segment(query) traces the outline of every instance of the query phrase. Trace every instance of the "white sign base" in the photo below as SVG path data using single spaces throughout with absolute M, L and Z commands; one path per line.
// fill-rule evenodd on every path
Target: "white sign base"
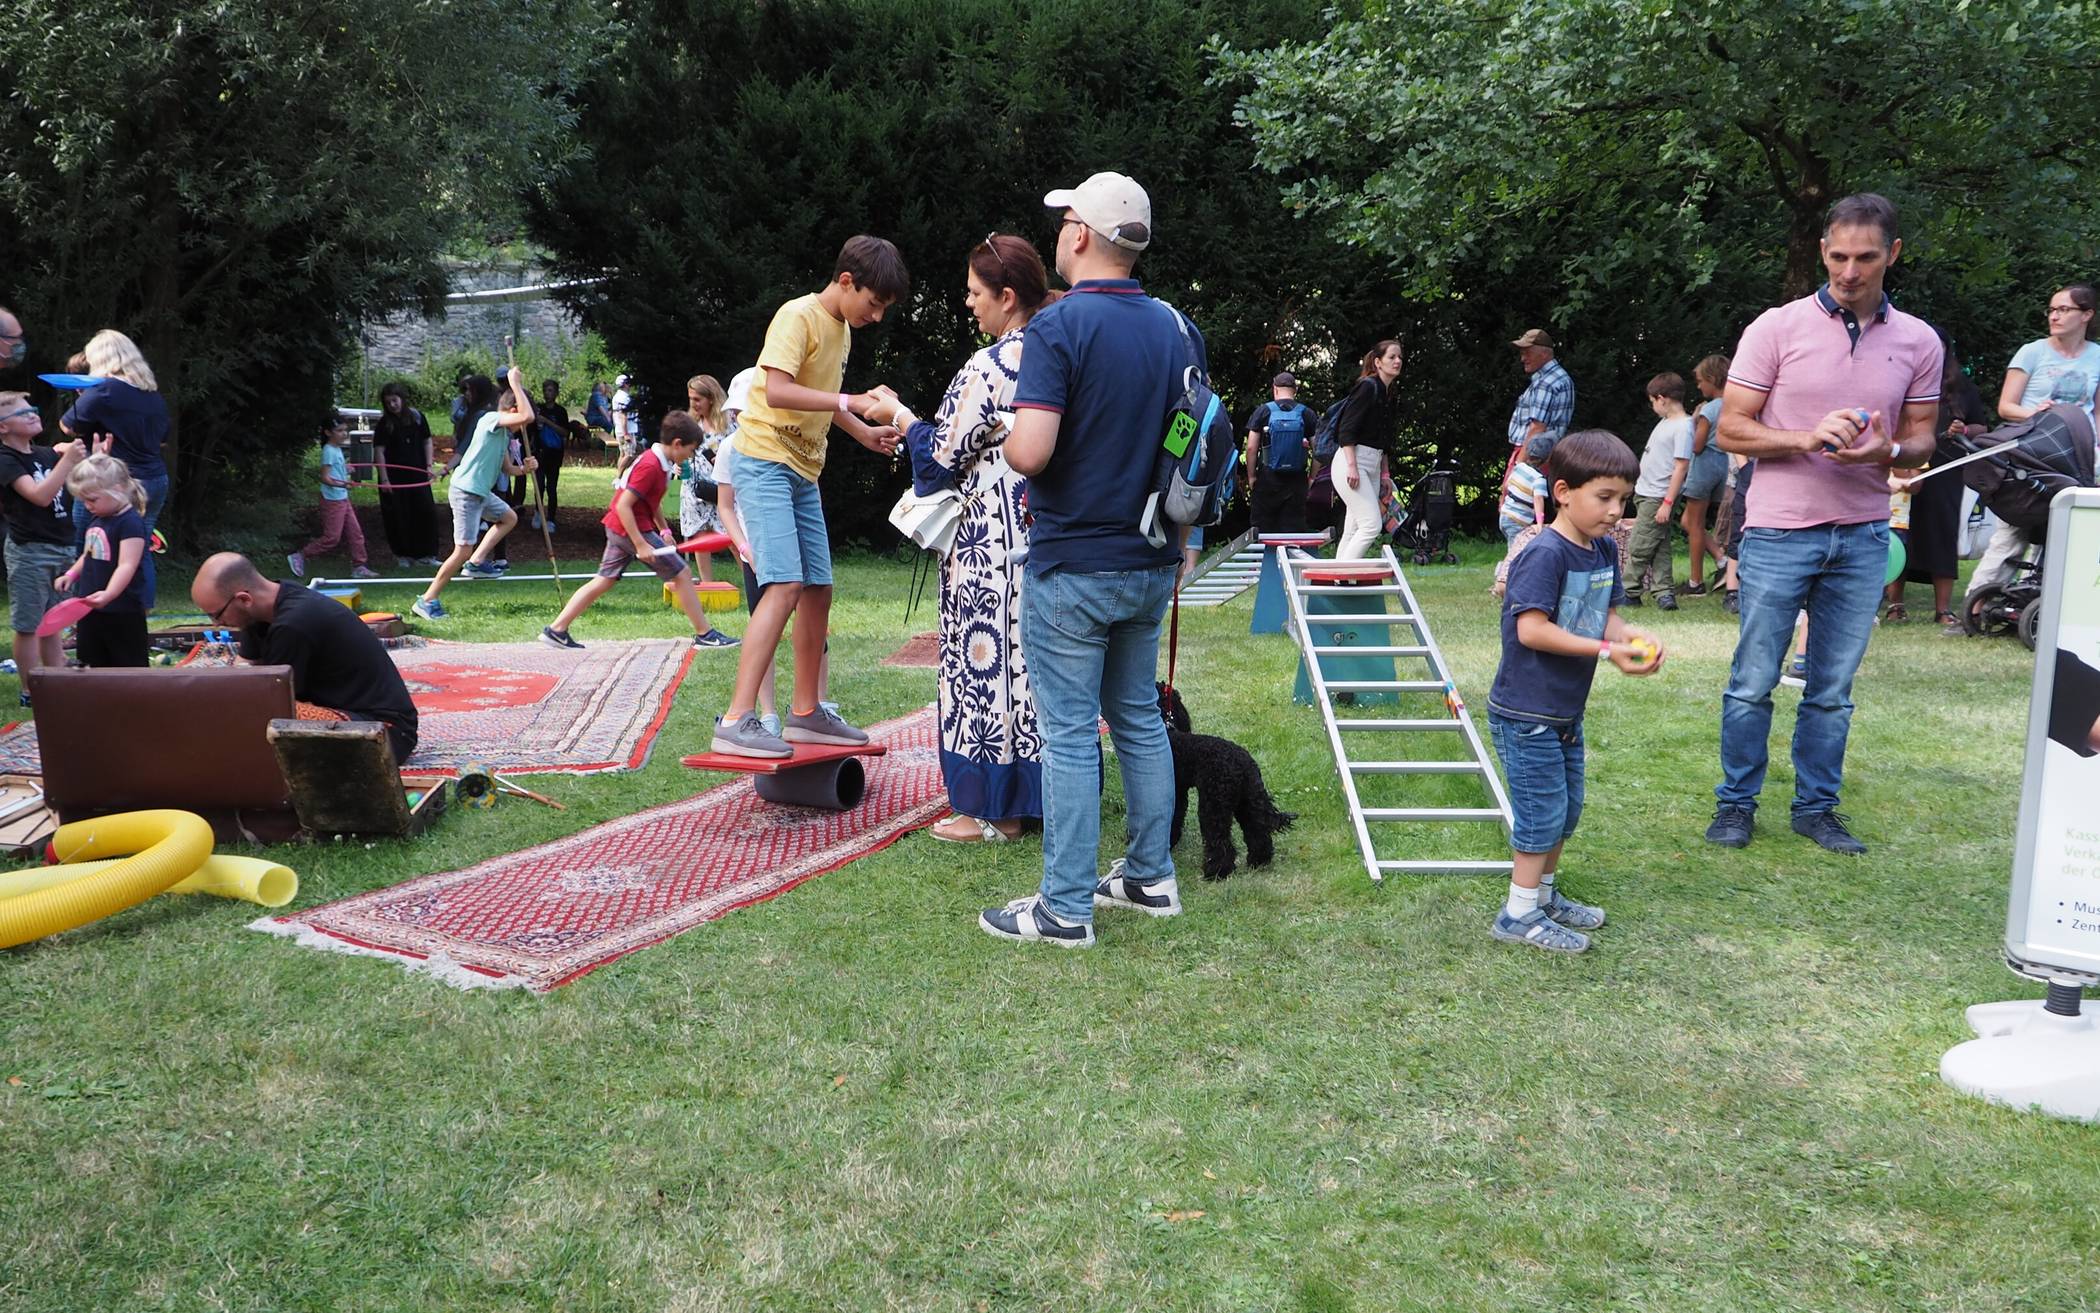
M 2091 1012 L 2068 1017 L 2046 1011 L 2042 1000 L 2028 999 L 1971 1006 L 1964 1015 L 1978 1038 L 1956 1046 L 1943 1056 L 1939 1069 L 1943 1079 L 1956 1088 L 1987 1101 L 2084 1122 L 2100 1122 L 2100 1023 Z

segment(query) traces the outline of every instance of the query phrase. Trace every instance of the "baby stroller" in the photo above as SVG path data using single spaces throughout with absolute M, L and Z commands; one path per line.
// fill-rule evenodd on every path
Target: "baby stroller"
M 2094 430 L 2078 405 L 2055 406 L 2027 420 L 1971 438 L 1942 437 L 1939 454 L 1950 459 L 1987 452 L 1963 467 L 1964 481 L 1993 513 L 2023 534 L 2033 546 L 2012 564 L 2013 576 L 2008 582 L 1981 590 L 1964 611 L 1964 626 L 1973 635 L 1996 636 L 2014 632 L 2030 650 L 2035 646 L 2043 578 L 2040 543 L 2046 530 L 2050 500 L 2063 489 L 2095 484 Z
M 1448 547 L 1457 504 L 1455 471 L 1432 468 L 1409 488 L 1405 507 L 1391 531 L 1391 540 L 1396 553 L 1411 551 L 1414 565 L 1426 565 L 1434 561 L 1456 565 L 1460 560 Z

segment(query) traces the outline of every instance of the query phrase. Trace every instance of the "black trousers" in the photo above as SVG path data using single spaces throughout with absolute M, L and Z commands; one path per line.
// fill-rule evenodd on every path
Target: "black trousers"
M 398 560 L 420 559 L 447 554 L 439 549 L 435 505 L 428 486 L 393 490 L 381 489 L 379 493 L 383 530 L 391 551 Z
M 533 476 L 543 502 L 546 519 L 551 528 L 557 517 L 558 503 L 558 484 L 566 452 L 563 446 L 550 447 L 543 445 L 536 450 L 538 466 Z
M 76 627 L 76 656 L 84 666 L 91 668 L 145 667 L 150 665 L 146 615 L 142 610 L 112 611 L 97 610 L 81 618 Z
M 1257 532 L 1276 533 L 1306 532 L 1307 512 L 1308 475 L 1303 471 L 1275 471 L 1257 464 L 1250 499 L 1251 520 Z

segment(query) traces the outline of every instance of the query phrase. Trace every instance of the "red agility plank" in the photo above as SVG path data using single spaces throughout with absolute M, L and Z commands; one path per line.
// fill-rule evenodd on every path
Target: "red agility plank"
M 1306 583 L 1322 585 L 1351 584 L 1375 584 L 1392 579 L 1392 573 L 1383 566 L 1339 566 L 1330 568 L 1305 570 L 1302 575 Z

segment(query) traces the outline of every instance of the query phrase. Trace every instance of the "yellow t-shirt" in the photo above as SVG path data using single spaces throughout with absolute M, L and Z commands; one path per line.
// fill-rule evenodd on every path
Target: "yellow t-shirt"
M 786 410 L 772 406 L 767 397 L 767 369 L 780 369 L 803 386 L 834 395 L 841 389 L 851 334 L 847 323 L 824 308 L 816 292 L 785 303 L 772 318 L 757 365 L 760 371 L 738 423 L 737 454 L 785 464 L 812 482 L 820 476 L 825 459 L 828 432 L 836 412 Z

